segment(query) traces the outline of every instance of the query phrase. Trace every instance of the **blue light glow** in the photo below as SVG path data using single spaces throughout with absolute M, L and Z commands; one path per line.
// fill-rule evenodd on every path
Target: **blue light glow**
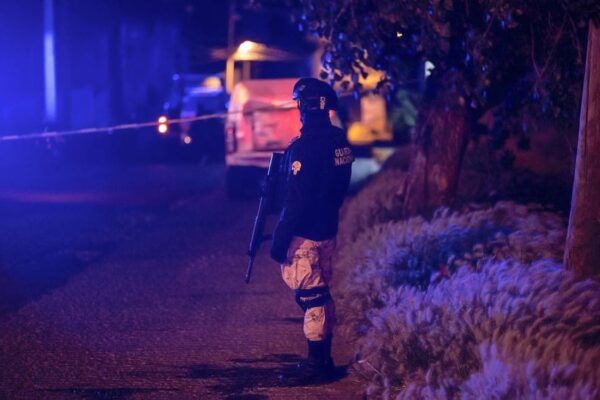
M 45 106 L 46 120 L 49 122 L 55 122 L 56 120 L 57 109 L 56 102 L 56 68 L 55 61 L 54 38 L 54 19 L 53 0 L 44 0 L 44 66 L 45 88 Z

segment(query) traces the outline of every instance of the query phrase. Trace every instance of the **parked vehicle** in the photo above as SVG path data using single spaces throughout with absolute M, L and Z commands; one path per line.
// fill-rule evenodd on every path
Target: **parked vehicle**
M 234 86 L 230 100 L 228 114 L 225 124 L 225 137 L 226 187 L 229 197 L 239 197 L 256 194 L 259 180 L 265 175 L 272 152 L 284 150 L 292 138 L 298 135 L 301 126 L 299 114 L 295 102 L 290 99 L 293 87 L 298 78 L 288 79 L 261 79 L 240 81 Z M 365 94 L 358 99 L 351 95 L 341 95 L 339 99 L 339 110 L 331 116 L 333 123 L 348 132 L 348 139 L 355 148 L 355 155 L 371 159 L 374 146 L 393 146 L 393 137 L 387 118 L 386 102 L 381 95 Z M 369 87 L 370 82 L 365 82 L 365 87 Z
M 222 160 L 224 155 L 223 142 L 223 124 L 222 119 L 218 118 L 196 121 L 185 121 L 174 124 L 167 124 L 167 121 L 174 119 L 188 119 L 210 114 L 220 114 L 226 112 L 227 95 L 224 88 L 223 78 L 219 75 L 193 74 L 176 74 L 173 78 L 171 92 L 163 108 L 165 113 L 158 119 L 157 132 L 164 140 L 164 146 L 174 147 L 193 159 L 206 158 L 213 160 Z
M 294 101 L 290 99 L 293 87 L 297 79 L 261 79 L 238 82 L 234 87 L 230 99 L 228 115 L 225 122 L 226 178 L 226 187 L 228 195 L 235 197 L 256 193 L 258 186 L 258 181 L 264 174 L 268 166 L 271 155 L 274 151 L 283 151 L 287 146 L 292 138 L 299 134 L 300 124 L 299 114 Z

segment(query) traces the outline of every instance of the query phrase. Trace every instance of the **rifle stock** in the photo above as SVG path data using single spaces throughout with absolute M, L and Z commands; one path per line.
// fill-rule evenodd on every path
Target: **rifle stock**
M 253 227 L 247 254 L 249 257 L 248 264 L 245 276 L 245 282 L 249 284 L 251 276 L 255 257 L 263 241 L 270 237 L 264 235 L 264 230 L 266 218 L 269 212 L 273 210 L 276 202 L 277 188 L 277 179 L 280 162 L 282 157 L 282 153 L 273 153 L 269 165 L 266 177 L 265 186 L 262 190 L 257 213 Z

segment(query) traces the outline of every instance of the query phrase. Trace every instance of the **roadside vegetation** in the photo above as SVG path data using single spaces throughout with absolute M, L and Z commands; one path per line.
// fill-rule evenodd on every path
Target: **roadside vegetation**
M 358 194 L 348 202 L 341 224 L 342 229 L 336 273 L 339 284 L 334 288 L 341 316 L 341 327 L 356 343 L 355 371 L 364 378 L 370 398 L 424 399 L 449 398 L 481 399 L 546 398 L 592 399 L 600 396 L 600 374 L 596 366 L 600 361 L 600 284 L 591 280 L 581 280 L 561 266 L 567 222 L 564 217 L 538 204 L 525 205 L 507 201 L 490 204 L 468 204 L 456 211 L 439 208 L 430 220 L 420 217 L 398 220 L 401 194 L 396 186 L 389 184 L 391 176 L 402 177 L 402 171 L 389 169 L 377 176 Z
M 591 0 L 540 1 L 342 0 L 255 0 L 260 3 L 290 6 L 299 29 L 318 37 L 323 46 L 321 78 L 359 96 L 364 88 L 359 83 L 375 69 L 384 75 L 374 92 L 386 94 L 393 128 L 410 143 L 408 161 L 394 157 L 362 190 L 347 202 L 340 225 L 335 294 L 341 314 L 341 327 L 356 342 L 356 369 L 365 379 L 369 398 L 426 399 L 513 399 L 517 398 L 600 399 L 600 285 L 600 248 L 597 242 L 600 230 L 600 148 L 597 99 L 600 87 L 600 2 Z

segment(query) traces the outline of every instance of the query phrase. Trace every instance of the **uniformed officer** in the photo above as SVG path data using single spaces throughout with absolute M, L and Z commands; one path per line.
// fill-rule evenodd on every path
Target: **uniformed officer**
M 308 342 L 308 361 L 299 366 L 298 375 L 303 380 L 313 382 L 333 378 L 334 366 L 331 356 L 332 337 L 335 311 L 329 288 L 332 272 L 331 267 L 338 225 L 338 214 L 350 181 L 353 153 L 342 129 L 332 126 L 328 111 L 337 109 L 337 95 L 327 83 L 313 78 L 302 78 L 294 86 L 293 97 L 300 112 L 302 126 L 299 136 L 293 140 L 285 151 L 282 162 L 283 206 L 273 237 L 271 257 L 280 263 L 283 280 L 295 293 L 296 301 L 305 313 L 303 330 Z

